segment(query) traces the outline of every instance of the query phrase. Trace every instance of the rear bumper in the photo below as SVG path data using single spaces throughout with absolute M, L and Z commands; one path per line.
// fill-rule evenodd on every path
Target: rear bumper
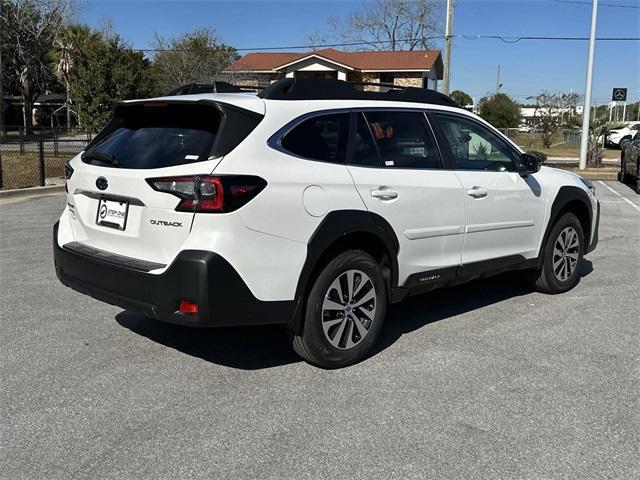
M 263 301 L 256 299 L 234 268 L 221 256 L 211 252 L 196 250 L 187 250 L 180 253 L 164 273 L 154 274 L 128 267 L 121 262 L 115 262 L 67 249 L 58 245 L 58 222 L 53 229 L 53 243 L 55 270 L 60 281 L 68 287 L 102 301 L 166 322 L 194 326 L 218 326 L 276 324 L 289 322 L 293 314 L 295 301 Z M 197 303 L 199 312 L 195 314 L 185 314 L 177 311 L 181 299 Z

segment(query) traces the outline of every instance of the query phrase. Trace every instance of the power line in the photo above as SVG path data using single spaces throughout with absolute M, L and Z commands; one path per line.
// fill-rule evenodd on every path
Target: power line
M 218 47 L 214 48 L 190 49 L 156 49 L 152 48 L 144 49 L 132 49 L 141 52 L 181 52 L 204 51 L 223 51 L 233 49 L 237 51 L 267 51 L 312 49 L 312 50 L 324 48 L 381 45 L 391 43 L 417 42 L 433 40 L 444 39 L 445 37 L 441 35 L 399 40 L 383 40 L 352 42 L 337 43 L 317 45 L 301 45 L 287 46 L 231 48 L 227 47 L 222 48 Z M 468 34 L 466 35 L 453 35 L 450 37 L 468 40 L 491 39 L 498 40 L 511 44 L 525 40 L 532 41 L 588 41 L 590 37 L 550 36 L 512 36 L 490 35 L 480 35 Z M 597 37 L 596 41 L 640 41 L 640 37 Z
M 523 40 L 559 41 L 588 41 L 590 37 L 573 37 L 565 36 L 567 37 L 553 36 L 522 36 L 518 37 L 512 36 L 486 35 L 460 35 L 455 38 L 463 38 L 468 40 L 483 39 L 497 39 L 502 41 L 505 43 L 516 43 Z M 640 41 L 640 37 L 597 37 L 596 41 Z
M 445 38 L 442 36 L 430 36 L 404 40 L 384 40 L 370 41 L 350 42 L 314 45 L 275 46 L 273 47 L 259 47 L 231 48 L 237 51 L 263 51 L 286 50 L 314 49 L 325 48 L 340 47 L 361 46 L 382 44 L 395 42 L 400 43 L 412 41 L 427 41 Z M 188 49 L 134 49 L 132 50 L 143 52 L 184 52 L 208 50 L 229 50 L 229 47 L 223 48 L 216 48 Z
M 640 5 L 631 5 L 619 4 L 603 3 L 599 2 L 599 6 L 613 7 L 617 8 L 621 8 L 640 9 Z M 559 3 L 573 4 L 582 5 L 586 5 L 590 6 L 593 4 L 590 2 L 575 0 L 550 0 Z

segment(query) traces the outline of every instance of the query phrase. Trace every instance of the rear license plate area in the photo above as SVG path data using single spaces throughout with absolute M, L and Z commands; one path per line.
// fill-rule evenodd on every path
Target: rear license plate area
M 96 220 L 97 225 L 124 231 L 126 227 L 129 206 L 129 202 L 124 200 L 117 200 L 105 198 L 99 198 Z

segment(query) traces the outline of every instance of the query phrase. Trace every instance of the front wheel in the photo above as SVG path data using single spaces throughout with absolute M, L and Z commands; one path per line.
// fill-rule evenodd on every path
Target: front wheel
M 310 363 L 325 368 L 337 368 L 349 365 L 361 360 L 374 345 L 380 332 L 386 312 L 387 298 L 385 282 L 379 266 L 372 257 L 363 251 L 352 250 L 340 254 L 325 267 L 315 280 L 308 297 L 305 312 L 305 320 L 302 335 L 293 335 L 293 349 L 303 358 Z
M 546 293 L 561 293 L 571 289 L 580 281 L 580 267 L 585 249 L 585 242 L 582 227 L 577 217 L 572 213 L 567 213 L 558 219 L 551 231 L 543 251 L 543 265 L 541 270 L 537 270 L 532 273 L 532 285 L 535 290 Z

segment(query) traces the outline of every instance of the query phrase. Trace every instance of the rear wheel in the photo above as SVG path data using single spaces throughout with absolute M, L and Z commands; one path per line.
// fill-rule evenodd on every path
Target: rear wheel
M 308 362 L 324 368 L 337 368 L 352 364 L 362 359 L 375 343 L 380 332 L 385 315 L 387 301 L 386 286 L 379 266 L 371 256 L 362 251 L 354 250 L 342 253 L 330 262 L 316 278 L 307 300 L 304 327 L 302 334 L 293 336 L 293 349 Z
M 532 273 L 532 285 L 536 290 L 546 293 L 562 293 L 574 287 L 580 279 L 580 267 L 585 249 L 584 233 L 577 217 L 572 213 L 565 213 L 556 223 L 551 231 L 543 252 L 543 265 L 541 270 L 537 270 Z

